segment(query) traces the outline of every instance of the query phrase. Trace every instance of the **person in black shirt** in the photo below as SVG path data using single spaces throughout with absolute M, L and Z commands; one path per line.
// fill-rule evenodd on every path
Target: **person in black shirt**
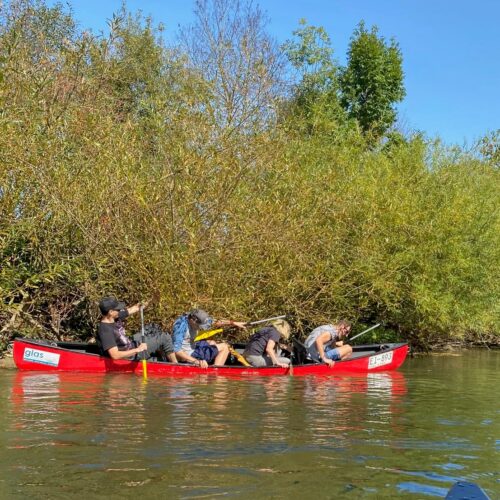
M 119 302 L 115 297 L 106 297 L 100 301 L 99 306 L 102 316 L 101 320 L 98 327 L 97 342 L 103 354 L 110 357 L 115 360 L 124 359 L 139 359 L 138 354 L 145 351 L 147 359 L 153 355 L 157 356 L 162 360 L 168 361 L 176 363 L 177 361 L 173 348 L 171 336 L 167 333 L 163 332 L 155 332 L 146 336 L 146 341 L 142 343 L 140 331 L 132 339 L 126 336 L 123 320 L 131 314 L 138 313 L 142 304 L 136 304 L 127 308 L 124 302 Z M 147 305 L 143 303 L 143 307 Z
M 273 366 L 278 366 L 283 368 L 287 368 L 291 360 L 285 357 L 278 356 L 276 351 L 279 346 L 280 338 L 288 339 L 290 335 L 290 326 L 285 320 L 278 320 L 273 322 L 271 326 L 260 328 L 250 339 L 243 354 L 245 358 L 251 365 L 256 367 Z

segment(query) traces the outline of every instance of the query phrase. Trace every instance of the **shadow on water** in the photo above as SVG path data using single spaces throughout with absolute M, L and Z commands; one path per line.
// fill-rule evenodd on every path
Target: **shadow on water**
M 150 379 L 146 384 L 138 377 L 125 375 L 51 374 L 18 372 L 0 377 L 3 399 L 1 420 L 4 446 L 0 462 L 4 477 L 0 483 L 2 497 L 60 498 L 86 494 L 91 498 L 128 497 L 211 498 L 216 496 L 274 498 L 308 496 L 323 498 L 402 498 L 443 497 L 456 480 L 478 481 L 494 499 L 500 483 L 498 468 L 500 406 L 492 390 L 498 391 L 498 357 L 493 352 L 486 363 L 484 357 L 475 364 L 470 360 L 411 359 L 402 371 L 354 376 L 231 379 L 206 375 L 191 379 Z

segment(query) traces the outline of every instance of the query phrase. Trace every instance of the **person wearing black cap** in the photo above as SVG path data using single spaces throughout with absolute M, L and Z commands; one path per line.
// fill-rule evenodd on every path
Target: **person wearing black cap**
M 203 340 L 195 343 L 194 341 L 200 330 L 207 330 L 212 327 L 231 326 L 244 329 L 246 323 L 231 321 L 214 321 L 203 309 L 195 309 L 187 313 L 182 315 L 174 322 L 172 334 L 175 354 L 178 360 L 192 363 L 205 369 L 210 364 L 221 366 L 225 363 L 229 354 L 229 347 L 225 342 L 218 343 L 212 340 Z
M 132 339 L 126 336 L 123 320 L 130 315 L 140 311 L 141 304 L 136 304 L 127 308 L 125 303 L 119 301 L 114 297 L 105 297 L 100 301 L 99 306 L 102 316 L 98 327 L 97 342 L 103 355 L 108 356 L 115 360 L 124 359 L 139 359 L 138 354 L 145 351 L 150 358 L 154 353 L 162 360 L 176 363 L 177 359 L 174 353 L 171 336 L 164 332 L 158 332 L 150 334 L 146 337 L 146 342 L 141 342 L 141 332 L 137 333 Z M 145 307 L 147 303 L 141 305 Z

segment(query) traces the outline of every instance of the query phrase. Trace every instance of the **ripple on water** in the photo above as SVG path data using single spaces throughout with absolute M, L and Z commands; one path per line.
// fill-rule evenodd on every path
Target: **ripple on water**
M 7 447 L 0 463 L 7 483 L 25 496 L 34 496 L 64 489 L 68 497 L 75 496 L 84 489 L 95 492 L 109 491 L 110 496 L 123 494 L 123 485 L 133 488 L 140 484 L 140 493 L 146 498 L 163 491 L 174 497 L 229 495 L 245 498 L 261 496 L 263 484 L 269 497 L 280 498 L 314 495 L 320 498 L 349 496 L 353 498 L 440 497 L 460 478 L 478 483 L 488 492 L 497 489 L 500 481 L 498 471 L 498 402 L 493 398 L 498 362 L 489 354 L 490 366 L 483 356 L 478 357 L 477 370 L 471 365 L 475 356 L 453 360 L 453 367 L 445 361 L 410 360 L 404 369 L 394 373 L 346 376 L 234 380 L 203 377 L 192 379 L 151 379 L 144 385 L 139 377 L 16 373 L 3 387 L 6 411 L 0 413 L 2 438 Z M 40 483 L 42 476 L 46 490 L 27 486 Z

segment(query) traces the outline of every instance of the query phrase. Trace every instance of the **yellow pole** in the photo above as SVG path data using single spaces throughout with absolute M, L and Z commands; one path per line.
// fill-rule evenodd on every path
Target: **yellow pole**
M 143 350 L 142 356 L 142 360 L 141 362 L 142 364 L 143 380 L 147 380 L 148 377 L 147 372 L 146 352 L 144 351 Z M 141 325 L 141 342 L 145 342 L 144 320 L 143 309 L 144 309 L 142 304 L 140 307 Z

